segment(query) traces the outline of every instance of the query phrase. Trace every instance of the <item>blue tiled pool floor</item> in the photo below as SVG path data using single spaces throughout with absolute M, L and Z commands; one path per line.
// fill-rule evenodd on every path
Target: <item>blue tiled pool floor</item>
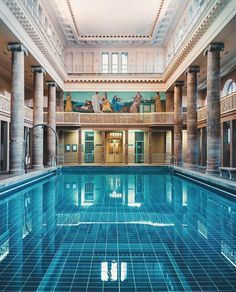
M 88 174 L 84 175 L 69 172 L 36 184 L 25 190 L 0 200 L 0 291 L 236 291 L 236 264 L 235 247 L 236 225 L 236 203 L 178 177 L 165 174 Z

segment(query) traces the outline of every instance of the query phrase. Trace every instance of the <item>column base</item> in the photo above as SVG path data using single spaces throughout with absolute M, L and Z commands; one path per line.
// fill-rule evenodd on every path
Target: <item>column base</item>
M 11 169 L 9 170 L 9 174 L 16 175 L 20 175 L 25 174 L 25 170 L 21 168 L 19 169 Z
M 55 167 L 57 165 L 55 164 L 50 163 L 52 162 L 48 162 L 47 161 L 46 166 L 51 167 Z
M 40 170 L 44 169 L 44 166 L 42 165 L 32 165 L 32 168 L 35 170 Z
M 218 169 L 206 169 L 206 172 L 204 173 L 214 176 L 218 176 L 220 173 Z
M 181 161 L 179 161 L 175 163 L 174 166 L 181 167 L 183 167 L 183 162 Z
M 197 170 L 198 169 L 198 165 L 196 164 L 184 163 L 183 165 L 186 169 L 193 170 Z

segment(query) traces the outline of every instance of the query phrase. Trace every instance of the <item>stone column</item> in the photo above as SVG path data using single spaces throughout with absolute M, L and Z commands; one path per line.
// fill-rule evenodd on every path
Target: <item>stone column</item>
M 151 164 L 152 164 L 152 130 L 149 130 L 148 135 L 148 163 Z
M 10 173 L 15 174 L 22 174 L 24 170 L 24 165 L 23 161 L 24 157 L 24 56 L 29 54 L 23 44 L 17 43 L 10 43 L 7 50 L 12 51 L 12 85 L 11 108 L 11 112 L 10 135 Z
M 228 161 L 227 153 L 228 149 L 228 124 L 227 122 L 223 122 L 222 124 L 221 122 L 221 166 L 227 167 L 231 166 L 229 165 L 230 161 Z
M 105 131 L 102 131 L 102 164 L 105 164 L 106 162 L 106 135 Z
M 48 88 L 48 125 L 56 131 L 56 90 L 57 86 L 56 82 L 51 81 L 53 82 L 47 82 Z M 56 139 L 55 134 L 52 130 L 48 128 L 47 131 L 47 149 L 48 147 L 47 156 L 47 164 L 50 165 L 54 156 L 55 159 L 56 153 Z
M 83 148 L 82 141 L 82 130 L 80 129 L 78 129 L 78 164 L 81 164 L 82 162 L 82 146 Z
M 190 66 L 186 72 L 187 76 L 187 148 L 186 167 L 190 169 L 195 169 L 198 163 L 198 150 L 197 127 L 197 73 L 201 71 L 200 70 L 199 66 Z
M 201 166 L 205 166 L 206 164 L 206 130 L 205 128 L 206 127 L 200 129 L 200 141 L 201 151 L 200 149 L 201 153 Z
M 174 92 L 172 91 L 167 91 L 166 94 L 166 112 L 173 112 L 174 108 Z
M 43 112 L 44 90 L 44 76 L 45 72 L 44 68 L 37 66 L 33 67 L 32 66 L 32 71 L 34 74 L 34 90 L 33 111 L 33 126 L 35 126 L 39 124 L 43 124 Z M 43 128 L 41 127 L 37 127 L 33 129 L 33 164 L 32 164 L 34 169 L 42 169 L 43 167 Z
M 223 51 L 224 47 L 224 43 L 211 43 L 203 55 L 207 55 L 207 168 L 205 172 L 213 175 L 219 173 L 220 160 L 221 151 L 220 147 L 221 143 L 220 114 L 220 51 Z
M 128 130 L 125 130 L 125 164 L 128 164 Z
M 175 82 L 174 91 L 174 157 L 175 155 L 177 165 L 182 163 L 182 133 L 183 125 L 182 106 L 182 87 L 185 83 L 182 81 L 177 81 Z
M 231 140 L 230 147 L 230 166 L 232 167 L 236 167 L 236 120 L 231 120 L 230 123 L 230 142 Z

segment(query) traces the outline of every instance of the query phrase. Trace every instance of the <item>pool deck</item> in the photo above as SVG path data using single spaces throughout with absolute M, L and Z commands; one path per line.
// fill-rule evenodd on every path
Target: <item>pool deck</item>
M 38 177 L 44 176 L 51 173 L 56 172 L 54 171 L 58 168 L 54 167 L 48 167 L 41 170 L 30 170 L 25 174 L 17 175 L 5 174 L 1 174 L 0 177 L 0 191 L 3 189 L 14 186 L 14 185 L 28 181 L 34 179 Z
M 200 181 L 206 184 L 211 185 L 218 188 L 231 192 L 236 196 L 236 182 L 235 180 L 231 180 L 217 176 L 209 175 L 203 172 L 201 171 L 203 170 L 197 171 L 199 170 L 190 170 L 182 167 L 174 166 L 173 167 L 173 171 L 174 169 L 175 173 L 185 176 L 186 176 L 191 179 Z

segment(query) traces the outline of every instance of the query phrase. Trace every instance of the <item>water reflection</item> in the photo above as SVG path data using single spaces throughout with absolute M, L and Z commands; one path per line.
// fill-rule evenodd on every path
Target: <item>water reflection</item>
M 144 290 L 199 290 L 209 289 L 234 291 L 236 259 L 235 247 L 236 225 L 236 203 L 177 177 L 166 175 L 117 175 L 78 175 L 71 174 L 61 175 L 34 185 L 23 191 L 0 200 L 0 291 L 38 290 L 43 291 L 79 289 L 83 290 L 91 285 L 99 289 L 122 287 L 130 289 L 140 288 Z

